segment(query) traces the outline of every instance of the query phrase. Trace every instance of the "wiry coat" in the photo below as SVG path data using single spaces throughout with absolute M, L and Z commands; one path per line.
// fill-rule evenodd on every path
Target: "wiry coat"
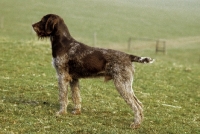
M 50 37 L 52 49 L 53 63 L 56 70 L 58 76 L 59 92 L 60 106 L 60 110 L 57 115 L 65 114 L 68 102 L 68 98 L 67 96 L 68 92 L 67 88 L 69 83 L 71 88 L 73 101 L 75 105 L 74 109 L 73 114 L 81 114 L 81 100 L 79 86 L 79 78 L 98 77 L 105 77 L 105 81 L 113 79 L 116 88 L 121 95 L 127 103 L 131 107 L 135 114 L 135 118 L 134 123 L 130 124 L 132 128 L 137 128 L 141 123 L 143 117 L 142 112 L 142 105 L 140 101 L 136 97 L 132 89 L 133 75 L 133 69 L 132 62 L 148 63 L 152 63 L 154 61 L 150 58 L 146 57 L 140 57 L 132 55 L 127 54 L 119 51 L 108 49 L 97 48 L 88 46 L 75 40 L 70 34 L 67 27 L 64 22 L 62 18 L 57 15 L 49 14 L 45 16 L 40 21 L 32 25 L 37 34 L 41 38 Z

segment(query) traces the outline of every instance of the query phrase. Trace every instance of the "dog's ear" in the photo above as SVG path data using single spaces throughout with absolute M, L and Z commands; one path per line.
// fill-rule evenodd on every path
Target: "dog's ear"
M 45 30 L 47 34 L 51 34 L 54 29 L 57 22 L 57 19 L 53 17 L 49 17 L 47 21 L 46 22 L 45 26 Z

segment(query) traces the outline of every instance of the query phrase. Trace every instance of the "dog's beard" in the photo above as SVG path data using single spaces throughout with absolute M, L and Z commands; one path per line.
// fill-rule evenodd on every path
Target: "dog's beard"
M 51 36 L 47 34 L 42 32 L 36 32 L 38 37 L 38 39 L 42 39 L 50 37 Z

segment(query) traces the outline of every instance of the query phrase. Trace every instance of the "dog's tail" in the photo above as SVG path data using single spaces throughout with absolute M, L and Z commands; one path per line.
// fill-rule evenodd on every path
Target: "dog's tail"
M 149 57 L 142 57 L 131 55 L 129 55 L 130 58 L 132 62 L 146 63 L 153 63 L 155 60 Z

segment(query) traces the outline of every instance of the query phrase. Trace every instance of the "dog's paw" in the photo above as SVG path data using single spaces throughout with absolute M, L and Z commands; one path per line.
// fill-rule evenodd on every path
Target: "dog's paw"
M 136 129 L 140 127 L 140 124 L 138 123 L 133 123 L 129 126 L 133 129 Z
M 142 63 L 153 63 L 155 60 L 149 57 L 140 57 L 139 62 Z
M 56 111 L 56 115 L 57 117 L 63 115 L 64 115 L 68 113 L 65 111 L 61 111 L 61 110 L 57 112 Z
M 81 110 L 80 109 L 76 109 L 72 111 L 72 114 L 77 115 L 81 114 Z

